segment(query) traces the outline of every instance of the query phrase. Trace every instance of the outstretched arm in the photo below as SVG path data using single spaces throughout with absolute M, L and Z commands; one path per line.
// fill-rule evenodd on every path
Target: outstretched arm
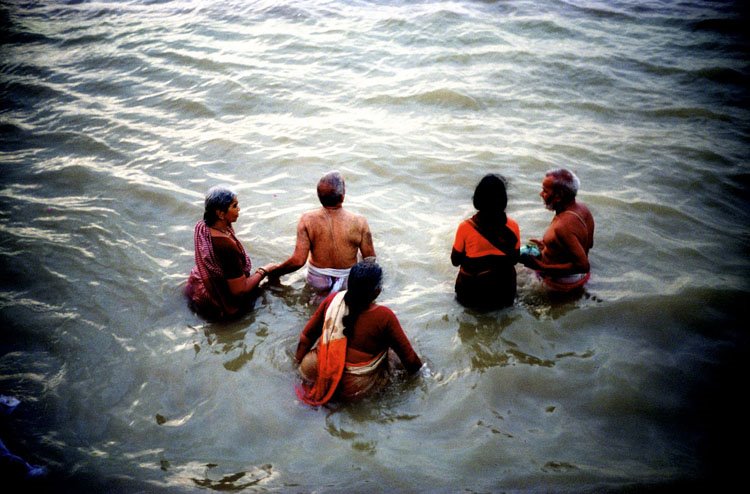
M 262 280 L 266 277 L 268 272 L 272 270 L 275 264 L 269 264 L 257 269 L 255 272 L 248 276 L 242 276 L 227 280 L 228 287 L 231 294 L 235 296 L 240 296 L 250 292 L 257 288 Z
M 297 228 L 297 233 L 295 249 L 291 257 L 279 264 L 268 273 L 269 276 L 278 277 L 295 271 L 302 267 L 306 263 L 310 250 L 310 239 L 303 217 L 299 222 Z

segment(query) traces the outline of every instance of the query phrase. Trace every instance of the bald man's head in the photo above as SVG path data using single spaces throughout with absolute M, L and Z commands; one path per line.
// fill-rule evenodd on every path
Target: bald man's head
M 343 203 L 345 192 L 345 184 L 342 175 L 337 171 L 331 171 L 322 176 L 317 185 L 317 194 L 322 205 L 326 207 L 333 207 L 341 205 Z

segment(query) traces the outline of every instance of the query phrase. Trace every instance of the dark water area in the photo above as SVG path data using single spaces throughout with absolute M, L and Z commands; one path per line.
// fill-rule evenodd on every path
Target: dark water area
M 750 130 L 747 7 L 737 2 L 326 1 L 322 2 L 154 1 L 11 2 L 0 4 L 0 393 L 18 401 L 0 408 L 0 439 L 10 452 L 46 471 L 35 479 L 3 462 L 2 479 L 45 492 L 543 492 L 598 493 L 728 491 L 744 479 L 746 361 L 750 351 L 744 310 L 749 304 Z M 252 312 L 233 322 L 208 322 L 190 311 L 182 294 L 193 260 L 193 226 L 202 214 L 204 193 L 219 182 L 236 190 L 242 210 L 235 228 L 255 265 L 281 261 L 292 253 L 298 216 L 318 206 L 314 185 L 325 171 L 340 169 L 347 182 L 345 207 L 367 217 L 385 279 L 379 302 L 392 308 L 432 375 L 397 379 L 387 391 L 355 405 L 309 408 L 296 399 L 293 357 L 300 331 L 315 308 L 301 270 L 266 288 Z M 508 309 L 479 314 L 456 303 L 450 252 L 457 225 L 474 212 L 470 199 L 478 179 L 492 171 L 508 178 L 508 214 L 519 223 L 523 241 L 541 236 L 552 218 L 538 197 L 544 172 L 559 165 L 571 168 L 581 179 L 580 197 L 597 219 L 591 279 L 580 297 L 556 298 L 547 293 L 529 270 L 519 265 L 517 302 Z

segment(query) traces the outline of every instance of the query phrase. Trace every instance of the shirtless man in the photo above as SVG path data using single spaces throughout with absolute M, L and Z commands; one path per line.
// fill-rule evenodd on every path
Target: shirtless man
M 542 239 L 530 239 L 539 249 L 540 253 L 538 257 L 522 255 L 520 261 L 523 265 L 538 271 L 543 281 L 549 288 L 559 291 L 567 291 L 584 286 L 590 275 L 590 266 L 587 253 L 593 246 L 595 223 L 592 215 L 585 204 L 575 201 L 580 182 L 573 172 L 565 169 L 555 169 L 547 172 L 543 181 L 541 195 L 547 209 L 552 210 L 556 213 Z
M 339 171 L 332 171 L 324 175 L 318 182 L 317 195 L 323 207 L 304 213 L 300 219 L 297 228 L 296 246 L 292 256 L 269 272 L 269 276 L 277 277 L 296 271 L 307 263 L 307 283 L 321 294 L 345 289 L 350 268 L 358 262 L 358 253 L 365 260 L 376 260 L 372 237 L 367 220 L 363 216 L 346 211 L 342 206 L 345 194 L 345 182 Z

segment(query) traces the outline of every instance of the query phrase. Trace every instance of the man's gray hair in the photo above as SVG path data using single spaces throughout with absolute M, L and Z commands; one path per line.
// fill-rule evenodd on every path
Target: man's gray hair
M 340 172 L 334 170 L 323 175 L 318 183 L 317 189 L 317 193 L 320 201 L 323 206 L 337 206 L 343 202 L 345 193 L 345 184 L 344 179 Z
M 553 186 L 566 202 L 575 199 L 580 185 L 580 181 L 576 175 L 569 170 L 562 168 L 555 169 L 552 169 L 546 172 L 545 176 L 549 176 L 553 178 Z

